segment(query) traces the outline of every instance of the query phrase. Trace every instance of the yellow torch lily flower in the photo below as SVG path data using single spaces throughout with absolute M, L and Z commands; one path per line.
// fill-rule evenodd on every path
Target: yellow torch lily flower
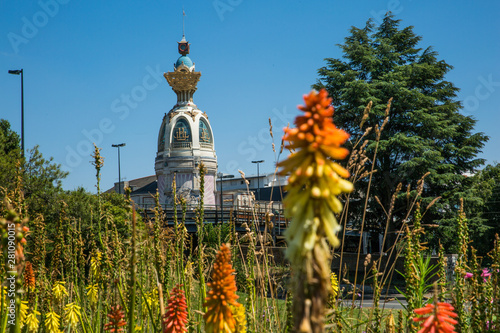
M 35 310 L 31 313 L 29 313 L 24 321 L 24 325 L 25 324 L 27 328 L 27 332 L 31 333 L 36 332 L 38 331 L 39 325 L 39 321 L 37 317 L 37 315 L 41 315 L 39 314 L 41 313 Z
M 290 260 L 299 264 L 306 258 L 319 238 L 325 236 L 333 246 L 338 246 L 339 242 L 336 235 L 340 229 L 334 214 L 342 211 L 342 205 L 336 196 L 353 190 L 353 184 L 343 178 L 349 177 L 349 172 L 333 160 L 345 159 L 349 152 L 340 146 L 350 137 L 346 132 L 336 127 L 332 120 L 333 108 L 325 90 L 321 90 L 318 94 L 314 90 L 304 98 L 306 104 L 298 108 L 304 112 L 303 116 L 298 116 L 295 121 L 296 128 L 285 129 L 284 143 L 286 148 L 296 150 L 286 160 L 279 163 L 281 175 L 290 174 L 287 195 L 284 200 L 285 212 L 292 221 L 286 233 L 288 244 L 287 255 Z
M 45 324 L 45 328 L 48 333 L 59 333 L 60 331 L 59 327 L 60 325 L 60 316 L 56 313 L 52 311 L 46 314 L 46 318 L 44 324 Z
M 87 295 L 87 296 L 89 299 L 91 304 L 96 304 L 98 300 L 98 297 L 99 287 L 97 283 L 92 285 L 92 284 L 85 288 L 88 290 Z
M 70 326 L 74 327 L 78 324 L 81 313 L 80 314 L 81 307 L 76 304 L 75 302 L 67 304 L 64 308 L 64 319 L 66 323 Z
M 61 300 L 64 295 L 69 296 L 68 292 L 65 287 L 65 281 L 56 281 L 52 289 L 53 294 L 54 296 L 57 300 Z
M 334 125 L 332 118 L 334 111 L 325 89 L 318 92 L 313 91 L 304 97 L 305 105 L 298 108 L 305 113 L 295 119 L 295 128 L 286 128 L 283 140 L 285 147 L 294 152 L 287 159 L 279 163 L 280 175 L 289 175 L 286 196 L 283 201 L 285 208 L 285 215 L 292 220 L 285 234 L 288 246 L 286 252 L 295 273 L 295 294 L 301 296 L 294 299 L 295 332 L 324 332 L 324 322 L 325 306 L 331 287 L 329 261 L 330 249 L 325 240 L 335 247 L 339 245 L 337 234 L 341 228 L 334 215 L 342 211 L 342 204 L 336 196 L 353 190 L 353 185 L 344 178 L 349 178 L 349 172 L 333 160 L 345 159 L 350 152 L 341 146 L 350 137 L 347 133 Z

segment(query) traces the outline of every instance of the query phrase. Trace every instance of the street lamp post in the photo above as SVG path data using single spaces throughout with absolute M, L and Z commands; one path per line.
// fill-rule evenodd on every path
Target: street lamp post
M 257 161 L 253 161 L 251 162 L 257 164 L 257 171 L 258 175 L 257 179 L 258 181 L 257 196 L 257 200 L 260 200 L 260 180 L 259 165 L 265 161 L 263 160 L 259 160 Z
M 20 73 L 21 77 L 21 138 L 22 154 L 23 158 L 25 153 L 24 136 L 24 98 L 23 77 L 23 69 L 19 69 L 21 70 L 8 70 L 9 75 L 10 74 L 19 75 Z
M 232 178 L 234 178 L 234 175 L 227 174 L 225 175 L 222 173 L 220 172 L 216 175 L 219 177 L 220 181 L 221 191 L 220 198 L 221 216 L 221 222 L 223 222 L 223 184 L 223 179 Z
M 119 182 L 119 194 L 121 194 L 121 178 L 120 161 L 120 147 L 124 147 L 126 144 L 124 143 L 120 143 L 122 144 L 112 144 L 112 147 L 118 148 L 118 164 Z

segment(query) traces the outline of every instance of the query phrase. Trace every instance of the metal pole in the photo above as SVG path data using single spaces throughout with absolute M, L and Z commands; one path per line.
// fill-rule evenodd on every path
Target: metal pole
M 23 76 L 23 70 L 22 68 L 20 72 L 21 74 L 21 133 L 22 151 L 22 155 L 24 158 L 25 154 L 25 149 L 24 130 L 24 95 Z
M 223 185 L 222 176 L 221 179 L 221 223 L 223 223 L 224 212 L 223 209 Z
M 121 186 L 122 188 L 121 181 L 121 176 L 120 159 L 120 146 L 118 146 L 118 163 L 119 179 L 119 194 L 121 194 Z
M 261 160 L 257 161 L 250 161 L 253 163 L 257 164 L 258 177 L 257 177 L 258 182 L 257 195 L 257 200 L 260 200 L 260 173 L 259 164 L 264 162 L 264 160 Z
M 216 204 L 215 202 L 215 222 L 218 223 L 219 221 L 219 208 Z M 215 176 L 217 179 L 218 175 L 218 174 L 216 174 Z M 216 185 L 215 186 L 216 188 Z
M 257 197 L 258 202 L 260 199 L 260 176 L 259 167 L 260 163 L 257 163 L 258 175 L 258 182 Z
M 118 193 L 121 194 L 122 194 L 121 187 L 122 187 L 121 176 L 120 157 L 120 147 L 124 147 L 126 144 L 124 143 L 120 143 L 122 144 L 112 144 L 112 147 L 118 148 L 118 164 L 119 182 L 119 189 Z
M 224 212 L 223 207 L 223 200 L 224 202 L 223 195 L 223 179 L 232 178 L 234 178 L 234 175 L 225 175 L 222 173 L 218 173 L 217 176 L 219 177 L 220 181 L 220 187 L 221 185 L 220 194 L 220 205 L 221 215 L 220 213 L 221 219 L 221 223 L 223 223 Z

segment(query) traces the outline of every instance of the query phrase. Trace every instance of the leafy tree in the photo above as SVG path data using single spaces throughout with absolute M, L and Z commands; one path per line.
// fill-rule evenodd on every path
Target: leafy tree
M 59 200 L 64 202 L 67 206 L 66 210 L 69 220 L 77 222 L 81 230 L 84 234 L 88 235 L 88 239 L 94 236 L 94 242 L 98 242 L 97 234 L 98 232 L 99 206 L 97 196 L 81 188 L 71 191 L 67 191 L 59 196 Z M 101 232 L 103 234 L 107 232 L 114 232 L 114 226 L 121 240 L 130 238 L 130 210 L 124 196 L 116 193 L 110 193 L 108 194 L 101 194 L 102 201 Z M 138 215 L 138 222 L 143 221 Z
M 30 215 L 34 216 L 38 214 L 43 214 L 46 218 L 50 218 L 58 214 L 56 209 L 59 197 L 63 191 L 62 186 L 62 180 L 66 177 L 68 173 L 61 170 L 59 165 L 52 162 L 54 158 L 45 159 L 39 151 L 37 145 L 29 151 L 29 157 L 25 165 L 23 181 L 24 181 L 24 194 Z
M 34 217 L 41 213 L 47 218 L 53 217 L 52 215 L 56 214 L 56 204 L 58 196 L 63 192 L 61 184 L 61 180 L 67 176 L 66 172 L 61 171 L 60 165 L 54 164 L 52 158 L 46 160 L 39 151 L 37 146 L 30 150 L 27 160 L 22 159 L 19 136 L 15 132 L 11 130 L 9 122 L 0 118 L 0 166 L 1 170 L 0 177 L 0 186 L 4 187 L 7 191 L 12 191 L 16 184 L 15 178 L 19 168 L 21 168 L 22 178 L 22 189 L 24 193 L 25 203 L 28 208 L 29 215 Z
M 486 223 L 491 229 L 489 237 L 489 241 L 492 243 L 494 237 L 494 233 L 500 233 L 500 163 L 496 163 L 495 165 L 488 165 L 482 170 L 480 174 L 486 179 L 490 181 L 492 185 L 491 187 L 490 194 L 485 202 L 485 208 L 483 212 L 483 217 L 487 219 Z
M 423 216 L 423 223 L 444 223 L 456 215 L 460 197 L 464 197 L 466 201 L 475 199 L 466 192 L 472 181 L 464 175 L 475 172 L 485 161 L 477 157 L 488 137 L 481 133 L 472 133 L 476 120 L 459 112 L 463 104 L 457 100 L 457 88 L 444 77 L 453 68 L 443 60 L 438 59 L 438 54 L 430 47 L 420 49 L 419 44 L 422 38 L 413 32 L 413 27 L 399 28 L 400 20 L 396 20 L 391 13 L 387 13 L 381 25 L 376 27 L 370 19 L 363 28 L 352 27 L 344 44 L 339 45 L 343 52 L 343 59 L 326 58 L 326 65 L 318 70 L 319 78 L 313 88 L 326 88 L 332 98 L 335 109 L 334 122 L 355 137 L 361 135 L 367 127 L 382 123 L 387 101 L 393 97 L 389 120 L 382 134 L 375 163 L 376 172 L 373 176 L 371 194 L 376 195 L 387 210 L 398 183 L 409 184 L 415 189 L 417 182 L 425 173 L 429 172 L 422 195 L 423 208 L 437 196 L 443 197 Z M 375 200 L 370 200 L 366 220 L 368 230 L 380 230 L 385 227 L 384 211 Z M 353 200 L 350 204 L 350 221 L 359 222 L 362 216 L 364 200 Z M 390 225 L 391 231 L 398 230 L 407 210 L 401 199 L 394 212 L 395 222 Z M 373 102 L 372 110 L 363 128 L 359 126 L 365 107 L 369 101 Z M 369 137 L 368 156 L 372 156 L 375 146 L 373 130 Z M 439 229 L 433 233 L 434 240 L 445 237 L 451 240 L 452 234 L 443 234 Z M 357 183 L 358 193 L 366 193 L 367 181 Z
M 15 183 L 16 173 L 16 163 L 21 160 L 22 156 L 21 155 L 20 142 L 19 135 L 10 129 L 10 124 L 7 120 L 1 119 L 0 120 L 0 186 L 10 190 L 11 185 Z
M 494 238 L 496 233 L 500 233 L 500 174 L 500 163 L 487 166 L 472 177 L 473 182 L 474 198 L 479 202 L 477 206 L 472 207 L 471 216 L 476 216 L 475 220 L 479 220 L 483 223 L 479 226 L 474 226 L 472 238 L 474 241 L 472 246 L 478 250 L 478 254 L 484 257 L 493 247 Z
M 491 200 L 494 189 L 500 179 L 496 180 L 492 174 L 495 168 L 489 164 L 483 169 L 465 179 L 463 183 L 462 190 L 457 193 L 457 196 L 464 198 L 464 209 L 467 219 L 467 224 L 470 238 L 473 240 L 472 246 L 477 250 L 480 256 L 484 256 L 492 249 L 493 243 L 493 225 L 488 219 L 488 204 Z M 459 245 L 456 241 L 455 237 L 457 228 L 456 216 L 450 216 L 440 221 L 440 228 L 437 234 L 442 238 L 442 242 L 450 253 L 459 253 Z
M 77 231 L 84 236 L 84 243 L 79 245 L 84 255 L 88 255 L 94 246 L 99 243 L 98 235 L 102 234 L 106 245 L 114 240 L 115 235 L 122 241 L 130 239 L 130 210 L 129 205 L 124 196 L 115 193 L 109 194 L 101 194 L 101 200 L 95 195 L 86 191 L 82 188 L 72 191 L 63 191 L 61 181 L 68 174 L 60 170 L 60 165 L 53 163 L 53 158 L 45 159 L 39 151 L 37 146 L 30 150 L 26 161 L 21 155 L 19 136 L 10 129 L 10 124 L 4 120 L 0 120 L 0 185 L 1 189 L 0 196 L 12 193 L 18 184 L 16 179 L 20 174 L 22 179 L 20 184 L 24 197 L 23 207 L 27 207 L 27 214 L 30 220 L 29 224 L 33 229 L 28 242 L 27 253 L 31 256 L 35 251 L 33 247 L 37 244 L 34 239 L 39 235 L 34 225 L 41 222 L 44 226 L 44 253 L 46 253 L 45 263 L 53 278 L 62 272 L 70 270 L 69 266 L 61 267 L 59 259 L 64 258 L 63 262 L 68 262 L 67 253 L 63 248 L 71 243 L 70 239 Z M 138 216 L 139 223 L 143 220 Z
M 128 239 L 131 234 L 131 215 L 130 206 L 124 196 L 115 192 L 116 193 L 108 193 L 102 194 L 103 204 L 103 211 L 107 214 L 107 218 L 111 219 L 119 234 L 123 239 Z M 143 221 L 141 214 L 136 214 L 136 217 L 138 225 L 141 225 Z

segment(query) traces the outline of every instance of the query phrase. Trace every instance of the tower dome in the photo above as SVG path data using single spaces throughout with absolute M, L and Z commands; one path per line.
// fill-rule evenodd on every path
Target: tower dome
M 194 204 L 199 203 L 201 179 L 199 173 L 199 167 L 202 162 L 205 167 L 204 186 L 204 205 L 215 205 L 215 185 L 217 169 L 217 159 L 214 147 L 214 137 L 207 114 L 199 109 L 193 102 L 193 96 L 197 88 L 197 84 L 201 76 L 201 72 L 195 72 L 194 62 L 187 56 L 189 49 L 189 43 L 183 37 L 177 49 L 181 55 L 174 66 L 174 71 L 163 74 L 177 96 L 177 102 L 174 106 L 163 118 L 159 131 L 157 156 L 155 160 L 155 169 L 160 197 L 160 203 L 170 205 L 173 201 L 173 180 L 175 180 L 177 194 L 185 199 L 187 203 Z
M 186 55 L 183 55 L 179 57 L 174 67 L 176 70 L 179 66 L 184 65 L 186 66 L 191 70 L 192 67 L 194 71 L 194 64 L 190 58 Z

